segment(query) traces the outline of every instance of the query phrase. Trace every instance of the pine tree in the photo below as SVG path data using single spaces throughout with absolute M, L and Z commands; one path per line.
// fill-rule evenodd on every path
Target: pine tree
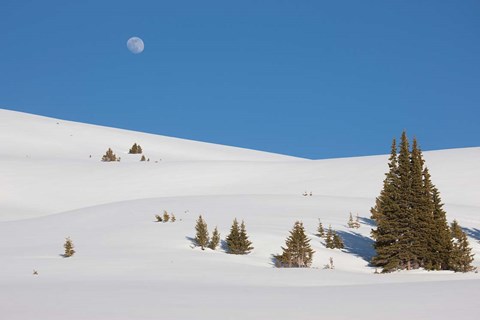
M 142 155 L 141 159 L 139 160 L 142 162 L 146 161 L 146 159 L 145 155 Z
M 195 229 L 196 231 L 195 241 L 197 245 L 201 247 L 202 251 L 203 250 L 208 246 L 209 240 L 209 235 L 207 225 L 205 221 L 203 219 L 201 215 L 200 215 L 196 223 Z
M 435 270 L 447 270 L 449 265 L 450 254 L 452 250 L 452 237 L 443 206 L 438 189 L 432 184 L 428 168 L 425 168 L 423 174 L 425 195 L 430 198 L 430 203 L 433 216 L 433 235 L 429 244 L 429 247 L 431 254 L 425 268 Z
M 344 248 L 344 244 L 342 238 L 336 233 L 338 232 L 333 232 L 333 248 L 336 249 L 342 249 Z
M 136 143 L 134 143 L 134 144 L 129 151 L 129 154 L 141 154 L 143 152 L 141 146 Z
M 229 251 L 229 253 L 236 254 L 241 251 L 240 241 L 240 230 L 238 222 L 236 218 L 235 218 L 233 222 L 230 230 L 230 234 L 226 237 L 226 241 Z
M 109 148 L 106 152 L 106 154 L 102 156 L 102 161 L 105 162 L 119 161 L 116 156 L 113 152 L 111 148 Z
M 254 249 L 251 242 L 248 240 L 248 236 L 246 231 L 246 227 L 244 222 L 243 219 L 240 228 L 240 236 L 242 253 L 240 254 L 246 254 L 250 252 L 250 251 Z
M 226 239 L 227 245 L 229 249 L 229 253 L 234 254 L 246 254 L 253 250 L 252 243 L 248 239 L 245 225 L 243 220 L 240 227 L 236 218 L 235 218 L 232 224 L 231 230 L 229 234 Z
M 216 250 L 220 242 L 220 234 L 218 231 L 217 227 L 216 226 L 212 234 L 212 237 L 208 245 L 208 248 L 213 249 L 211 250 Z
M 155 217 L 157 222 L 162 222 L 163 220 L 161 216 L 159 215 L 155 215 Z
M 330 225 L 329 227 L 326 236 L 325 240 L 325 244 L 326 248 L 334 249 L 334 232 L 331 227 Z
M 170 219 L 170 220 L 172 223 L 176 221 L 176 217 L 172 212 Z
M 163 222 L 168 222 L 170 220 L 170 216 L 166 210 L 164 210 L 163 215 Z
M 348 223 L 347 224 L 348 228 L 354 228 L 355 226 L 355 225 L 352 214 L 350 211 Z
M 320 219 L 318 219 L 319 221 L 317 229 L 317 236 L 322 238 L 325 237 L 325 231 L 322 223 Z
M 470 264 L 473 262 L 473 258 L 474 254 L 471 253 L 471 248 L 468 241 L 466 234 L 462 230 L 460 226 L 455 219 L 451 225 L 452 247 L 449 264 L 449 269 L 458 272 L 468 272 L 476 269 Z
M 307 238 L 304 227 L 302 222 L 296 221 L 293 228 L 290 232 L 289 236 L 286 240 L 286 247 L 282 247 L 283 253 L 280 255 L 275 256 L 277 261 L 276 265 L 280 267 L 310 267 L 312 260 L 314 252 L 309 243 L 310 239 Z
M 354 228 L 358 229 L 359 228 L 361 227 L 360 219 L 358 214 L 357 213 L 354 223 Z
M 76 251 L 74 250 L 74 246 L 72 240 L 71 241 L 70 237 L 67 237 L 65 242 L 64 244 L 65 254 L 64 252 L 64 257 L 70 257 L 74 255 Z

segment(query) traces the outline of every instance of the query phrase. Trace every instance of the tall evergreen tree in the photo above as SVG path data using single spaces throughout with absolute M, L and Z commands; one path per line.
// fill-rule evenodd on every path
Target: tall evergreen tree
M 336 249 L 342 249 L 344 248 L 344 244 L 342 239 L 334 230 L 333 237 L 333 248 Z
M 195 229 L 196 231 L 195 241 L 197 244 L 203 251 L 208 245 L 209 241 L 209 237 L 208 228 L 206 223 L 203 219 L 201 215 L 200 215 L 196 223 Z
M 383 184 L 383 188 L 379 196 L 376 200 L 375 206 L 371 209 L 372 219 L 376 221 L 377 228 L 372 229 L 372 236 L 375 241 L 374 246 L 376 253 L 372 260 L 373 265 L 383 268 L 384 272 L 388 272 L 399 268 L 401 264 L 401 260 L 400 256 L 401 250 L 398 240 L 402 232 L 399 220 L 401 208 L 399 204 L 400 200 L 400 183 L 396 140 L 393 138 L 388 166 L 389 170 L 386 174 Z
M 306 235 L 304 227 L 302 222 L 296 221 L 293 228 L 290 232 L 289 236 L 286 240 L 286 247 L 282 247 L 283 253 L 280 255 L 276 256 L 277 266 L 282 267 L 308 267 L 311 265 L 314 252 L 309 243 L 310 241 Z
M 326 234 L 325 243 L 326 248 L 334 249 L 334 232 L 331 227 L 331 225 L 330 225 Z
M 249 253 L 252 250 L 254 249 L 251 241 L 249 241 L 247 233 L 245 224 L 243 220 L 242 221 L 240 228 L 240 238 L 241 242 L 240 242 L 242 251 L 242 255 L 243 254 Z

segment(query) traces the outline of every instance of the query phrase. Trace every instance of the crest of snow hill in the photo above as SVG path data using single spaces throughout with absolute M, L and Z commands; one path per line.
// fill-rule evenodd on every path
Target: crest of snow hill
M 473 255 L 466 235 L 455 220 L 449 227 L 438 189 L 434 186 L 416 139 L 413 139 L 411 149 L 406 133 L 403 131 L 398 151 L 395 138 L 393 141 L 388 165 L 390 170 L 386 173 L 382 190 L 371 210 L 371 217 L 376 223 L 376 227 L 371 232 L 376 253 L 371 261 L 371 265 L 382 269 L 383 273 L 399 270 L 408 270 L 422 268 L 429 270 L 452 270 L 456 272 L 468 272 L 476 269 L 472 266 Z M 286 240 L 281 254 L 273 254 L 276 267 L 289 268 L 303 268 L 311 266 L 315 251 L 311 247 L 302 222 L 296 221 Z M 245 222 L 239 223 L 235 217 L 228 235 L 225 239 L 225 251 L 230 254 L 241 255 L 250 253 L 254 248 L 248 238 Z M 204 250 L 208 248 L 215 251 L 221 242 L 220 234 L 216 226 L 210 238 L 207 224 L 201 215 L 196 222 L 194 244 Z M 315 234 L 324 240 L 325 247 L 332 249 L 344 249 L 343 239 L 330 226 L 326 232 L 320 220 Z M 164 211 L 163 216 L 155 215 L 156 222 L 176 222 L 175 216 Z M 102 159 L 103 162 L 121 161 L 109 147 Z M 67 237 L 64 257 L 70 257 L 75 253 L 71 239 Z M 354 220 L 351 212 L 347 224 L 348 228 L 360 228 L 360 222 L 358 214 Z M 146 161 L 141 146 L 136 143 L 129 150 L 129 154 L 142 154 L 141 161 Z M 333 261 L 331 257 L 325 268 L 333 268 Z

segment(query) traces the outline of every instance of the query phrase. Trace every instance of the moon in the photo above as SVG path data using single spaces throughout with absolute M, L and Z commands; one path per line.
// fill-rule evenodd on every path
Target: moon
M 144 43 L 142 39 L 138 37 L 131 37 L 127 42 L 127 48 L 134 54 L 139 54 L 143 52 L 144 50 Z

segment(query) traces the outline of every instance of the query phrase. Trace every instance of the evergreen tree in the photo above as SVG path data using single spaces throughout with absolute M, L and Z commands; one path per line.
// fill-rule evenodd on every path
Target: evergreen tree
M 212 237 L 209 243 L 208 247 L 213 250 L 216 250 L 220 242 L 220 234 L 218 231 L 217 227 L 216 226 L 213 232 Z
M 319 220 L 318 218 L 319 222 L 317 229 L 317 236 L 322 238 L 325 237 L 325 231 L 322 223 L 320 219 Z
M 310 267 L 312 260 L 314 252 L 309 243 L 310 239 L 307 238 L 304 227 L 302 222 L 296 221 L 293 228 L 290 232 L 290 236 L 286 240 L 286 247 L 282 247 L 283 252 L 282 255 L 276 256 L 277 266 L 282 267 Z
M 348 223 L 347 224 L 348 228 L 354 228 L 355 226 L 355 225 L 352 214 L 350 211 Z
M 468 241 L 466 234 L 464 233 L 456 220 L 455 219 L 451 225 L 452 247 L 449 264 L 450 270 L 457 272 L 468 272 L 476 269 L 470 264 L 473 262 L 473 258 L 474 254 L 471 253 L 471 248 Z
M 146 161 L 146 159 L 145 155 L 142 155 L 141 159 L 139 160 L 142 162 Z
M 249 241 L 248 236 L 246 231 L 246 227 L 244 222 L 243 219 L 240 228 L 240 236 L 242 253 L 240 254 L 245 254 L 250 252 L 250 251 L 254 249 L 252 245 L 252 242 Z
M 359 216 L 357 213 L 354 223 L 354 228 L 356 228 L 356 229 L 360 228 L 361 225 Z
M 170 216 L 166 210 L 164 210 L 163 215 L 163 222 L 168 222 L 170 220 Z
M 230 232 L 226 239 L 227 244 L 229 251 L 229 253 L 234 254 L 247 254 L 254 248 L 250 245 L 252 244 L 248 239 L 244 222 L 239 226 L 237 219 L 235 218 L 232 225 Z
M 159 215 L 155 215 L 155 217 L 157 222 L 162 222 L 163 220 L 161 216 Z
M 333 232 L 333 248 L 336 249 L 342 249 L 344 248 L 344 244 L 342 238 L 336 233 L 338 232 Z
M 76 251 L 74 250 L 74 246 L 72 240 L 71 241 L 70 237 L 67 237 L 65 242 L 64 244 L 65 254 L 64 252 L 64 257 L 70 257 L 74 255 Z
M 206 223 L 203 219 L 201 215 L 200 215 L 196 223 L 195 229 L 196 231 L 195 241 L 200 248 L 203 250 L 208 246 L 209 240 L 209 235 L 207 225 Z
M 172 212 L 170 219 L 171 222 L 175 222 L 176 221 L 176 217 Z
M 397 151 L 396 140 L 393 139 L 388 166 L 389 170 L 386 174 L 383 184 L 383 188 L 379 196 L 376 200 L 375 206 L 371 209 L 372 219 L 376 221 L 377 228 L 372 230 L 372 236 L 375 241 L 374 246 L 376 254 L 372 259 L 372 265 L 382 267 L 384 272 L 388 272 L 396 269 L 400 267 L 400 255 L 401 249 L 397 241 L 402 233 L 401 226 L 398 220 L 401 215 L 400 210 L 400 183 Z
M 330 225 L 329 227 L 326 236 L 325 240 L 325 244 L 326 248 L 334 249 L 334 232 L 331 227 Z
M 134 143 L 134 145 L 130 148 L 129 153 L 130 154 L 141 154 L 143 152 L 141 146 L 136 143 Z
M 113 152 L 111 148 L 109 148 L 106 152 L 106 154 L 102 156 L 102 161 L 104 162 L 108 162 L 117 161 L 117 157 L 116 156 Z

